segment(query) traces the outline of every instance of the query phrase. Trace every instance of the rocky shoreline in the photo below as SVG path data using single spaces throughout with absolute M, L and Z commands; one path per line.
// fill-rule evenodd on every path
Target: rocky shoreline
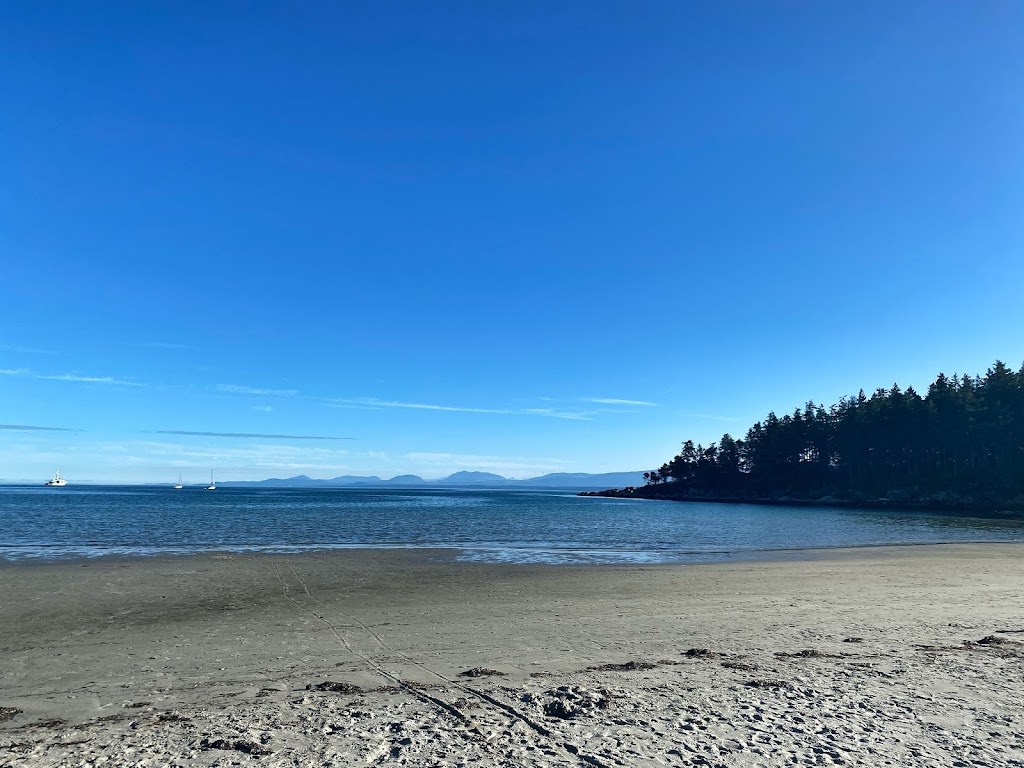
M 1024 499 L 1018 498 L 997 501 L 953 494 L 933 494 L 922 498 L 906 492 L 894 492 L 884 497 L 872 497 L 864 495 L 853 497 L 840 497 L 828 494 L 808 496 L 792 496 L 784 494 L 774 496 L 754 495 L 723 495 L 710 492 L 674 487 L 674 483 L 661 484 L 579 492 L 577 496 L 592 497 L 627 498 L 691 502 L 849 508 L 887 509 L 911 511 L 942 511 L 975 515 L 984 514 L 1019 517 L 1024 511 Z

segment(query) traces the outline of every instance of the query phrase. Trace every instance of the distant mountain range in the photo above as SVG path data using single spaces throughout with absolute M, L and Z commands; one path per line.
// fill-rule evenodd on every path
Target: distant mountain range
M 486 472 L 462 471 L 437 480 L 427 480 L 415 475 L 401 475 L 388 479 L 383 479 L 377 476 L 356 476 L 348 475 L 327 479 L 315 479 L 302 475 L 286 478 L 272 478 L 260 481 L 229 481 L 217 482 L 222 486 L 273 487 L 468 487 L 495 488 L 532 488 L 599 489 L 619 488 L 644 484 L 642 471 L 594 474 L 582 473 L 554 473 L 522 480 L 517 480 Z

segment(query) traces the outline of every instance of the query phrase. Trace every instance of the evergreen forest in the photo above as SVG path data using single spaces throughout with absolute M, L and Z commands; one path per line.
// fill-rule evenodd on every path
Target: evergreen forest
M 921 505 L 926 506 L 993 505 L 1024 510 L 1024 367 L 1015 372 L 999 360 L 982 376 L 938 375 L 923 397 L 911 387 L 879 388 L 869 396 L 863 391 L 830 407 L 809 402 L 780 417 L 773 412 L 752 426 L 741 440 L 728 434 L 706 447 L 687 440 L 678 454 L 659 468 L 643 475 L 648 487 L 632 490 L 635 495 L 670 498 L 745 499 L 755 500 L 788 499 Z

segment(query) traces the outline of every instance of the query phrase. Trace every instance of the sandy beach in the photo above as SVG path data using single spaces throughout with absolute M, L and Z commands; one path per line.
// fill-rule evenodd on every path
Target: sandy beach
M 0 766 L 350 766 L 354 765 L 497 766 L 1024 765 L 1024 546 L 988 544 L 835 550 L 765 561 L 646 567 L 508 566 L 456 563 L 447 551 L 355 550 L 296 556 L 207 555 L 153 559 L 114 559 L 0 566 Z

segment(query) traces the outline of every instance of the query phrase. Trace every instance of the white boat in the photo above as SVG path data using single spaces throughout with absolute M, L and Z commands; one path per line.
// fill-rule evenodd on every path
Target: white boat
M 211 480 L 210 485 L 206 487 L 206 490 L 216 490 L 216 486 L 214 480 L 213 472 L 211 469 Z
M 67 480 L 60 476 L 59 469 L 50 480 L 45 483 L 46 486 L 55 486 L 62 487 L 67 484 Z
M 177 484 L 173 486 L 175 490 L 176 489 L 183 489 L 182 479 L 180 473 L 179 475 L 179 479 Z

